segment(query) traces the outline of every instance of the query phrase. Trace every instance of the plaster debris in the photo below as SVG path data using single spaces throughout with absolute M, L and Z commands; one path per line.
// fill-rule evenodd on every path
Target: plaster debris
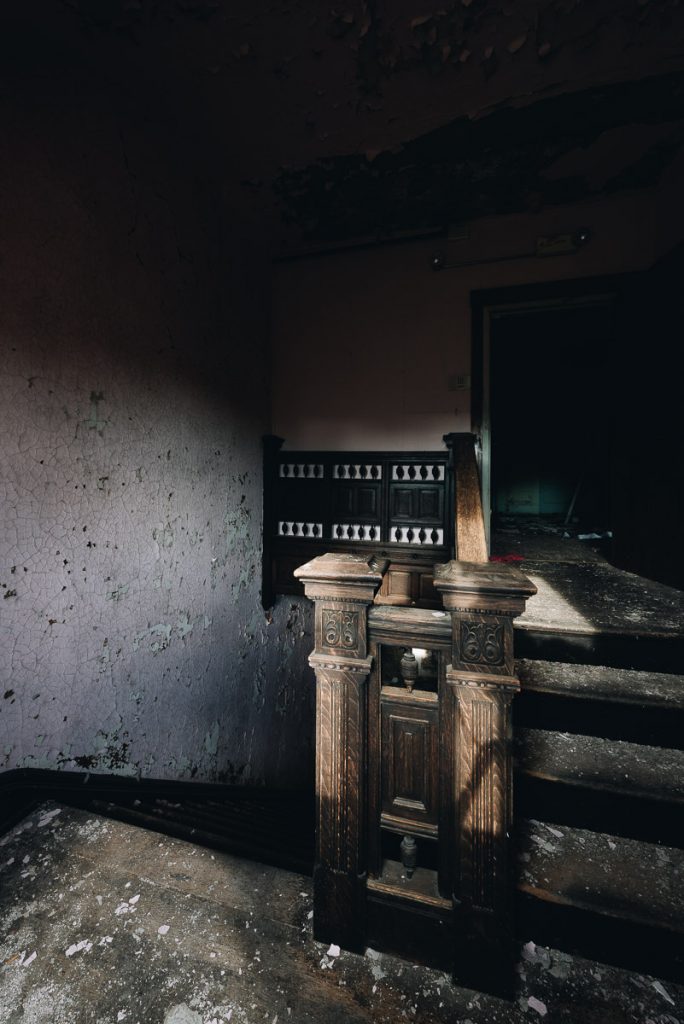
M 135 905 L 140 895 L 132 897 L 130 901 L 124 901 L 117 906 L 114 912 L 117 917 L 125 914 L 134 912 L 137 909 Z
M 326 954 L 330 957 L 340 957 L 340 946 L 333 944 L 331 944 Z
M 545 823 L 545 827 L 555 836 L 559 838 L 565 837 L 563 832 Z
M 202 1017 L 200 1014 L 192 1010 L 186 1003 L 181 1003 L 171 1008 L 166 1014 L 164 1018 L 164 1024 L 203 1024 Z
M 80 942 L 73 944 L 65 951 L 68 958 L 82 951 L 88 953 L 92 948 L 92 943 L 87 940 L 81 940 Z
M 170 930 L 170 926 L 166 924 L 162 924 L 158 929 L 158 934 L 163 936 L 167 934 Z
M 534 996 L 530 996 L 527 1001 L 530 1008 L 535 1010 L 542 1017 L 546 1015 L 548 1011 L 546 1005 L 541 1001 Z
M 653 983 L 653 988 L 664 998 L 672 1005 L 675 1005 L 675 1002 L 666 990 L 660 981 L 655 980 Z
M 34 951 L 30 956 L 23 961 L 22 966 L 25 967 L 29 966 L 37 957 L 37 953 Z
M 57 816 L 61 813 L 61 808 L 56 808 L 42 815 L 42 817 L 38 820 L 37 825 L 39 827 L 43 827 L 47 825 Z

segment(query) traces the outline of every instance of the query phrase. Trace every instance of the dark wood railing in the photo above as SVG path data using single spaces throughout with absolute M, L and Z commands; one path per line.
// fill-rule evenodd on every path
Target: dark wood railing
M 454 474 L 455 485 L 454 490 L 455 495 L 454 516 L 455 558 L 460 561 L 481 563 L 489 561 L 482 502 L 480 479 L 476 456 L 476 435 L 464 433 L 445 435 L 444 440 L 450 451 L 450 465 Z
M 458 980 L 483 988 L 506 989 L 512 965 L 512 889 L 510 875 L 510 838 L 512 815 L 511 702 L 519 687 L 513 668 L 513 621 L 536 589 L 516 567 L 452 561 L 434 567 L 434 587 L 443 602 L 443 609 L 373 605 L 389 566 L 358 554 L 329 552 L 298 568 L 295 574 L 315 604 L 315 647 L 310 659 L 317 681 L 317 839 L 314 881 L 314 933 L 317 939 L 360 951 L 369 944 L 452 969 Z
M 432 566 L 454 557 L 471 562 L 488 561 L 473 434 L 452 434 L 444 436 L 444 451 L 398 452 L 283 451 L 281 437 L 264 437 L 264 552 L 262 597 L 265 608 L 271 606 L 276 594 L 301 594 L 302 590 L 292 571 L 303 562 L 327 551 L 373 555 L 390 560 L 390 571 L 384 575 L 377 601 L 401 606 L 416 605 L 440 607 L 433 585 Z

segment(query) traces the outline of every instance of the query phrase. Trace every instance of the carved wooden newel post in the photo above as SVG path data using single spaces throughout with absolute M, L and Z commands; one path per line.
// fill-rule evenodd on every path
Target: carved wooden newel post
M 447 667 L 442 711 L 446 777 L 452 803 L 449 878 L 453 895 L 457 975 L 475 987 L 490 988 L 499 981 L 504 988 L 511 968 L 513 883 L 510 859 L 510 837 L 512 818 L 511 703 L 520 686 L 513 669 L 513 619 L 523 612 L 527 598 L 537 592 L 535 587 L 521 572 L 512 566 L 453 561 L 436 567 L 434 586 L 442 593 L 444 607 L 452 613 L 452 661 Z
M 317 679 L 316 803 L 317 829 L 314 877 L 314 937 L 320 941 L 337 943 L 348 949 L 362 951 L 365 947 L 366 837 L 365 791 L 367 722 L 367 682 L 372 660 L 367 654 L 367 612 L 382 579 L 382 570 L 374 568 L 361 555 L 325 554 L 296 569 L 295 574 L 304 584 L 306 596 L 315 601 L 315 648 L 309 660 Z

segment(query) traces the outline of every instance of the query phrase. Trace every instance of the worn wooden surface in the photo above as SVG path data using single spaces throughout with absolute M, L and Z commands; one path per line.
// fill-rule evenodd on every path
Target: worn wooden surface
M 453 894 L 457 975 L 478 987 L 493 985 L 503 989 L 510 985 L 511 953 L 513 936 L 511 854 L 510 839 L 513 817 L 512 733 L 511 702 L 519 687 L 514 673 L 513 618 L 523 611 L 526 599 L 537 590 L 519 569 L 506 565 L 451 562 L 435 567 L 435 586 L 441 594 L 445 608 L 451 612 L 452 638 L 450 657 L 441 689 L 442 815 L 441 839 L 447 843 L 447 859 L 442 851 L 440 889 L 449 885 Z
M 375 606 L 369 610 L 369 627 L 375 640 L 400 641 L 403 637 L 407 645 L 420 646 L 420 641 L 432 647 L 451 647 L 451 619 L 449 614 L 443 610 L 432 610 L 421 608 L 406 608 Z
M 684 636 L 684 592 L 617 569 L 606 562 L 554 562 L 526 560 L 520 565 L 539 589 L 537 595 L 529 600 L 525 613 L 517 620 L 516 629 L 585 634 L 607 634 L 677 638 Z
M 367 682 L 372 663 L 368 655 L 367 610 L 381 581 L 383 568 L 375 559 L 349 553 L 325 553 L 296 570 L 296 576 L 304 582 L 306 595 L 315 601 L 315 648 L 309 660 L 316 673 L 316 853 L 314 872 L 314 933 L 319 940 L 336 941 L 347 949 L 362 950 L 365 944 L 365 885 L 367 865 Z
M 583 829 L 528 820 L 519 826 L 518 888 L 546 900 L 657 928 L 669 928 L 680 943 L 684 935 L 684 851 L 676 848 L 646 843 Z
M 523 728 L 516 731 L 515 744 L 515 764 L 523 774 L 580 788 L 593 789 L 625 796 L 684 805 L 684 751 L 663 748 L 587 735 L 581 735 L 548 730 Z
M 455 482 L 454 534 L 455 540 L 455 559 L 467 562 L 488 562 L 488 554 L 484 522 L 479 474 L 475 454 L 474 444 L 475 438 L 470 434 L 448 434 L 444 439 L 452 453 Z
M 523 691 L 581 700 L 627 704 L 660 709 L 684 709 L 684 675 L 640 671 L 600 666 L 571 664 L 538 660 L 521 659 L 516 662 L 516 671 Z

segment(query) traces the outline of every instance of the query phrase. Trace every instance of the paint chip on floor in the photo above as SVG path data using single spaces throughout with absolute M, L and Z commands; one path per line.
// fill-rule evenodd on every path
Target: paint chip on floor
M 61 808 L 57 808 L 45 813 L 37 822 L 38 827 L 43 827 L 50 823 L 55 817 L 61 813 Z
M 92 943 L 84 939 L 77 943 L 73 944 L 65 951 L 68 958 L 82 951 L 89 952 L 92 948 Z
M 528 997 L 528 1006 L 533 1009 L 543 1017 L 547 1014 L 547 1008 L 545 1004 L 540 1000 L 533 996 Z
M 653 988 L 664 998 L 672 1005 L 675 1005 L 675 1002 L 663 986 L 660 981 L 655 980 L 653 983 Z

